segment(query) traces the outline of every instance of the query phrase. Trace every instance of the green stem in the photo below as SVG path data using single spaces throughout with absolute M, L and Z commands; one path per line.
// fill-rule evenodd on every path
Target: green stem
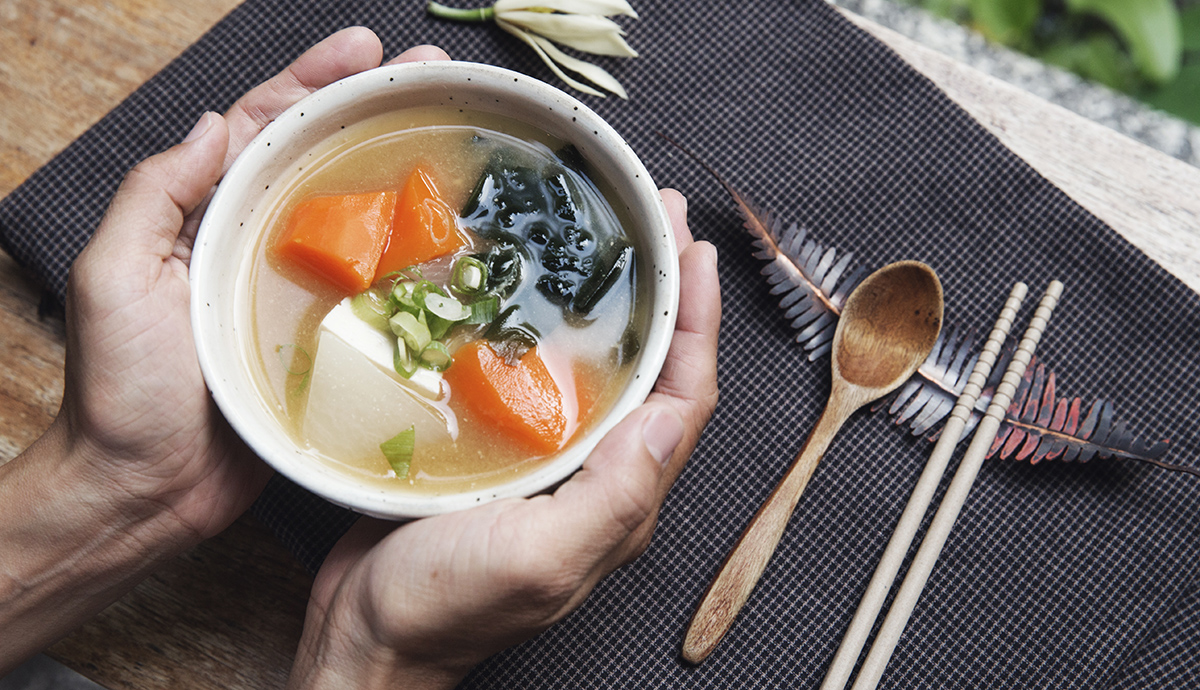
M 493 7 L 470 9 L 451 8 L 430 0 L 427 5 L 427 13 L 439 18 L 457 21 L 480 22 L 491 20 L 494 14 Z

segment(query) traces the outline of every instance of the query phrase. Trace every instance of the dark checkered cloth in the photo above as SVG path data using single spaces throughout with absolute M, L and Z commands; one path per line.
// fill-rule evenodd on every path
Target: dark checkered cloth
M 870 268 L 905 257 L 930 262 L 944 280 L 947 322 L 986 333 L 1012 283 L 1024 279 L 1036 294 L 1054 277 L 1068 289 L 1039 350 L 1066 395 L 1109 399 L 1141 435 L 1173 441 L 1168 460 L 1195 466 L 1199 451 L 1200 298 L 1025 165 L 900 59 L 817 0 L 767 1 L 702 0 L 674 5 L 638 3 L 641 20 L 627 24 L 640 59 L 604 62 L 629 89 L 631 100 L 588 100 L 640 153 L 657 181 L 689 195 L 691 229 L 720 249 L 724 309 L 720 354 L 721 404 L 689 466 L 667 501 L 654 542 L 643 558 L 604 581 L 580 610 L 541 636 L 488 662 L 465 682 L 471 688 L 798 688 L 818 685 L 932 446 L 905 434 L 884 413 L 860 413 L 843 429 L 809 486 L 771 564 L 730 634 L 703 667 L 688 668 L 677 659 L 682 633 L 700 596 L 757 506 L 764 500 L 810 430 L 828 394 L 828 358 L 808 363 L 767 290 L 732 203 L 709 176 L 654 134 L 664 131 L 698 151 L 738 187 Z M 885 687 L 1200 688 L 1200 480 L 1140 466 L 1098 459 L 1088 464 L 990 462 L 985 465 L 882 681 Z M 0 211 L 2 245 L 62 299 L 68 266 L 91 232 L 125 171 L 138 160 L 177 142 L 205 109 L 221 110 L 332 30 L 359 23 L 377 30 L 390 54 L 421 41 L 439 44 L 459 59 L 488 62 L 554 80 L 525 46 L 491 26 L 443 23 L 424 17 L 419 2 L 249 0 L 3 202 Z M 277 479 L 256 510 L 311 568 L 353 517 Z

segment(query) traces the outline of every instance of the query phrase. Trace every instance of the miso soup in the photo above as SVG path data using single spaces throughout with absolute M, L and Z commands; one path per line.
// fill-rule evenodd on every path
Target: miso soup
M 491 114 L 438 108 L 392 114 L 349 126 L 301 159 L 278 187 L 249 277 L 257 379 L 285 428 L 313 456 L 367 482 L 400 490 L 440 493 L 485 487 L 538 467 L 600 419 L 624 387 L 640 344 L 645 317 L 637 308 L 636 251 L 619 218 L 576 151 L 532 128 Z

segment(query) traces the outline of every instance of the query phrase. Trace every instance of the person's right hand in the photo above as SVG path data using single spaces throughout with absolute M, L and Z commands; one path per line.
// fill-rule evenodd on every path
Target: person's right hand
M 693 242 L 685 222 L 686 204 L 681 194 L 667 190 L 663 194 L 680 248 L 681 296 L 677 324 L 665 365 L 650 397 L 603 438 L 578 472 L 551 495 L 507 500 L 402 525 L 363 519 L 339 542 L 318 574 L 289 688 L 452 688 L 472 667 L 494 653 L 536 635 L 577 607 L 601 578 L 639 555 L 650 541 L 659 507 L 695 446 L 717 402 L 716 351 L 721 306 L 714 247 L 706 242 Z

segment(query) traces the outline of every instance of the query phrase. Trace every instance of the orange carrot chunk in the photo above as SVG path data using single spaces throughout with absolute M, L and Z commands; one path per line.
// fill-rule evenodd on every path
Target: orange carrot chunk
M 394 221 L 375 275 L 376 280 L 383 276 L 452 252 L 463 246 L 465 242 L 458 228 L 457 215 L 440 196 L 432 178 L 421 166 L 417 166 L 408 177 L 395 209 Z
M 562 393 L 539 356 L 536 347 L 530 350 L 514 365 L 510 365 L 485 341 L 475 341 L 464 346 L 455 353 L 452 365 L 443 374 L 450 386 L 451 394 L 476 419 L 492 425 L 494 429 L 510 439 L 544 455 L 560 449 L 566 439 L 568 421 Z
M 302 202 L 295 207 L 282 234 L 273 247 L 278 257 L 313 274 L 348 294 L 361 292 L 371 285 L 392 221 L 398 195 L 393 190 L 371 193 L 316 197 Z

